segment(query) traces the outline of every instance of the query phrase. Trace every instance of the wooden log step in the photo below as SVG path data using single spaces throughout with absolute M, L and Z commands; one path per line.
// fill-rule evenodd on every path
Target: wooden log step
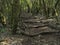
M 36 22 L 41 22 L 40 19 L 31 19 L 23 21 L 27 23 L 29 22 L 33 22 L 31 23 Z
M 48 33 L 53 32 L 59 32 L 59 30 L 55 30 L 50 28 L 46 26 L 46 27 L 39 28 L 35 28 L 25 29 L 27 30 L 22 32 L 25 33 L 27 35 L 33 36 L 34 35 L 41 34 L 46 32 L 50 32 Z
M 29 24 L 25 23 L 24 25 L 27 27 L 31 28 L 35 28 L 44 27 L 48 25 L 46 24 L 39 23 L 35 24 Z
M 54 21 L 54 19 L 48 19 L 44 20 L 41 20 L 41 23 L 45 23 Z
M 32 22 L 40 22 L 38 23 L 42 22 L 40 23 L 45 23 L 54 21 L 54 19 L 48 19 L 44 20 L 36 19 L 28 19 L 23 21 L 26 23 L 30 22 L 34 23 Z

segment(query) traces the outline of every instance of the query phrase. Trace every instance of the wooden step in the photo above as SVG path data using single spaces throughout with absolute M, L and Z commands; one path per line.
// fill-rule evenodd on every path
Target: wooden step
M 25 29 L 24 33 L 28 35 L 34 35 L 47 32 L 59 32 L 59 30 L 55 30 L 50 28 L 46 26 L 47 27 L 35 28 L 29 28 Z
M 38 23 L 34 24 L 28 24 L 30 23 L 26 24 L 28 23 L 24 23 L 25 26 L 31 28 L 37 28 L 47 26 L 47 24 Z
M 29 22 L 33 22 L 31 23 L 36 22 L 42 22 L 38 19 L 31 19 L 23 21 L 27 23 Z

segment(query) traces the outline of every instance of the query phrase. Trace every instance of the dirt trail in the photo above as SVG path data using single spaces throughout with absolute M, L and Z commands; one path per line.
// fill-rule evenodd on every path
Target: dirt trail
M 60 45 L 60 42 L 59 44 L 60 40 L 60 30 L 59 32 L 60 29 L 57 28 L 58 26 L 60 28 L 59 24 L 56 28 L 56 26 L 55 23 L 55 19 L 44 19 L 44 17 L 42 18 L 38 16 L 35 16 L 31 17 L 32 15 L 29 16 L 29 14 L 26 16 L 24 13 L 25 16 L 22 15 L 20 18 L 22 18 L 23 21 L 20 20 L 20 24 L 22 21 L 22 24 L 18 25 L 20 29 L 19 29 L 17 33 L 19 33 L 15 35 L 9 34 L 9 32 L 8 31 L 4 33 L 0 34 L 0 45 Z M 48 25 L 53 24 L 50 26 Z M 52 26 L 55 28 L 50 27 Z M 8 33 L 7 34 L 7 32 L 8 32 Z

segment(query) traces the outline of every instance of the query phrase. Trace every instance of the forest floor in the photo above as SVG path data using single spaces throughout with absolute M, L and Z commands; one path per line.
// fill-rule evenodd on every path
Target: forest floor
M 24 24 L 26 27 L 25 30 L 23 30 L 24 32 L 23 32 L 24 34 L 21 33 L 21 34 L 12 35 L 8 28 L 7 28 L 5 30 L 7 30 L 2 33 L 0 33 L 0 45 L 60 45 L 60 32 L 59 31 L 60 30 L 60 25 L 56 26 L 55 22 L 53 21 L 51 22 L 51 19 L 46 20 L 44 19 L 42 20 L 42 18 L 40 18 L 39 16 L 38 17 L 36 16 L 35 17 L 32 17 L 31 15 L 30 16 L 29 15 L 27 16 L 27 15 L 25 16 L 25 14 L 21 16 L 24 16 L 24 17 L 22 17 L 24 21 Z M 21 24 L 19 26 L 21 25 L 21 27 L 20 28 L 23 27 L 24 28 L 24 26 L 22 26 Z M 18 32 L 21 31 L 21 29 L 19 29 L 19 31 Z M 42 20 L 42 23 L 39 21 Z M 48 24 L 49 21 L 49 25 L 45 25 Z M 36 34 L 38 34 L 37 36 Z M 49 26 L 49 25 L 51 25 Z M 51 23 L 50 22 L 51 22 Z M 2 28 L 3 29 L 3 28 Z M 32 35 L 32 36 L 31 36 Z
M 21 34 L 17 35 L 18 34 L 14 35 L 10 34 L 7 32 L 3 32 L 5 33 L 1 33 L 0 36 L 0 45 L 60 45 L 60 33 L 50 33 L 39 35 L 31 37 L 24 35 Z M 36 32 L 38 31 L 36 30 L 35 30 Z
M 40 35 L 34 37 L 30 37 L 23 35 L 8 35 L 4 34 L 0 35 L 0 45 L 60 45 L 60 35 L 58 33 L 54 33 L 52 34 Z

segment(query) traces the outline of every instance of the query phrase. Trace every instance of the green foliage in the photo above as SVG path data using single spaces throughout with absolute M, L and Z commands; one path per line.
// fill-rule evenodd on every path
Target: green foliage
M 3 26 L 1 29 L 0 27 L 0 33 L 2 33 L 6 32 L 6 30 Z
M 13 31 L 16 30 L 18 29 L 16 29 L 18 25 L 17 25 L 19 21 L 20 18 L 19 18 L 21 11 L 22 13 L 26 12 L 27 9 L 27 12 L 34 14 L 33 15 L 37 14 L 35 15 L 39 14 L 43 15 L 47 18 L 48 18 L 52 17 L 57 19 L 58 21 L 58 17 L 60 13 L 60 1 L 58 0 L 1 0 L 0 3 L 1 1 L 0 5 L 0 9 L 1 7 L 0 12 L 0 16 L 3 15 L 3 17 L 4 17 L 6 21 L 5 22 L 11 26 Z M 5 29 L 2 29 L 2 33 L 3 31 Z

